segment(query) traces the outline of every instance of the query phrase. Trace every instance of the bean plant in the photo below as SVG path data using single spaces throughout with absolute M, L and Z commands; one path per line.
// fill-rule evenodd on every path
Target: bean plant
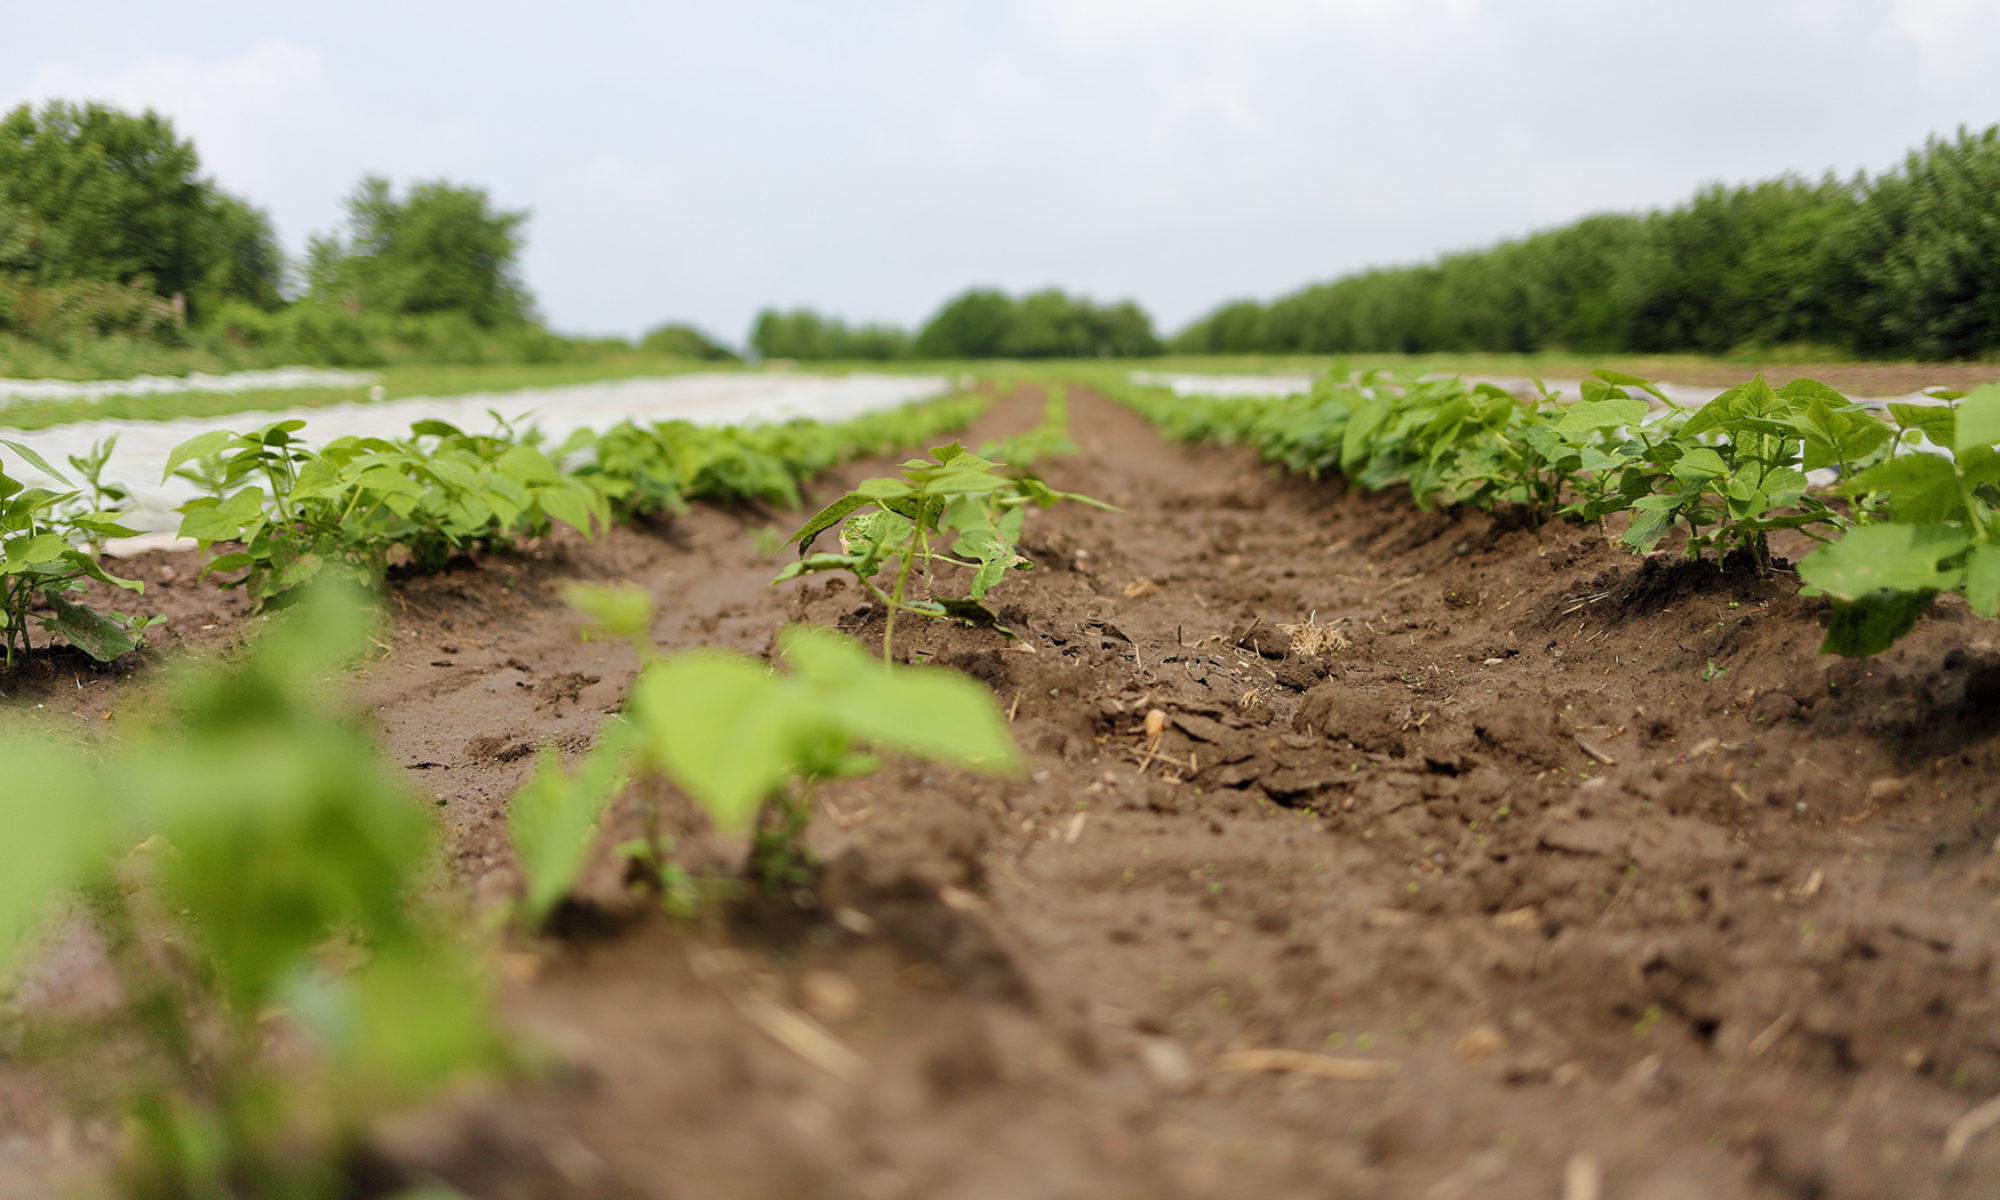
M 119 1065 L 104 1081 L 130 1121 L 117 1190 L 120 1195 L 318 1199 L 346 1195 L 346 1159 L 362 1123 L 389 1103 L 416 1096 L 468 1070 L 498 1064 L 501 1049 L 473 963 L 416 897 L 435 856 L 434 824 L 395 768 L 381 760 L 353 718 L 327 699 L 324 675 L 349 660 L 374 617 L 371 605 L 315 588 L 240 660 L 183 667 L 169 678 L 162 707 L 99 756 L 19 733 L 0 741 L 0 823 L 0 967 L 31 956 L 52 915 L 71 905 L 92 924 L 119 982 L 115 1007 L 70 1030 L 48 1030 L 54 1046 L 97 1038 Z M 74 1073 L 99 1056 L 70 1054 L 60 1064 Z M 281 1066 L 268 1054 L 274 1043 L 293 1048 Z
M 530 925 L 543 921 L 568 893 L 595 841 L 602 815 L 628 781 L 651 774 L 670 779 L 702 807 L 720 832 L 752 836 L 745 874 L 761 886 L 777 888 L 810 881 L 804 841 L 813 810 L 811 790 L 822 781 L 870 773 L 880 764 L 871 748 L 991 772 L 1013 771 L 1019 762 L 1007 724 L 991 694 L 974 680 L 943 669 L 877 663 L 852 640 L 831 631 L 791 625 L 778 635 L 779 654 L 790 670 L 781 674 L 757 659 L 707 648 L 659 657 L 650 642 L 651 598 L 637 588 L 572 588 L 571 599 L 597 629 L 634 643 L 645 661 L 619 718 L 606 725 L 597 743 L 572 772 L 550 751 L 509 807 L 509 827 L 528 882 L 522 912 Z M 668 857 L 655 829 L 643 856 L 662 864 Z
M 1001 464 L 971 453 L 955 442 L 904 463 L 901 476 L 869 479 L 813 516 L 786 541 L 800 547 L 801 558 L 783 569 L 773 583 L 825 571 L 846 572 L 887 609 L 881 656 L 891 660 L 897 614 L 903 612 L 982 625 L 998 625 L 998 617 L 981 602 L 1007 572 L 1033 566 L 1016 548 L 1029 507 L 1046 508 L 1068 499 L 1109 508 L 1089 497 L 1054 490 L 1032 475 L 1004 472 Z M 934 571 L 943 566 L 966 571 L 962 596 L 941 595 Z M 838 525 L 840 551 L 810 552 L 814 539 Z M 920 598 L 911 594 L 910 585 L 920 562 L 931 595 Z M 887 571 L 893 580 L 885 587 L 878 580 Z
M 4 459 L 0 459 L 0 646 L 4 646 L 4 666 L 10 668 L 29 650 L 30 620 L 102 662 L 136 649 L 148 622 L 113 612 L 102 612 L 76 602 L 93 581 L 135 592 L 144 590 L 140 582 L 111 575 L 101 566 L 92 550 L 108 537 L 131 536 L 137 532 L 120 524 L 116 513 L 77 503 L 83 494 L 30 487 L 6 474 Z M 26 445 L 0 438 L 1 445 L 66 488 L 69 481 Z
M 406 440 L 342 437 L 314 450 L 297 437 L 305 422 L 292 418 L 243 435 L 220 430 L 193 438 L 171 452 L 166 471 L 213 459 L 204 469 L 185 475 L 211 493 L 182 506 L 181 532 L 205 549 L 218 542 L 238 542 L 242 547 L 214 558 L 206 572 L 244 572 L 237 579 L 260 605 L 283 596 L 331 568 L 379 584 L 398 551 L 420 568 L 435 570 L 456 553 L 543 534 L 556 522 L 588 534 L 609 520 L 608 499 L 590 480 L 561 471 L 541 447 L 502 424 L 494 434 L 471 435 L 444 421 L 417 421 Z

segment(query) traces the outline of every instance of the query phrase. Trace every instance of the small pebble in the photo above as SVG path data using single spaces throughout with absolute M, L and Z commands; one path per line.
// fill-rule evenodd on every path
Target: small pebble
M 1490 1023 L 1480 1023 L 1469 1030 L 1460 1038 L 1455 1048 L 1457 1054 L 1463 1061 L 1472 1062 L 1487 1058 L 1505 1048 L 1506 1040 L 1502 1032 Z
M 1140 1041 L 1139 1056 L 1142 1064 L 1157 1083 L 1170 1089 L 1179 1089 L 1188 1085 L 1194 1078 L 1194 1066 L 1186 1050 L 1177 1041 L 1162 1037 L 1149 1037 Z
M 1866 793 L 1866 801 L 1872 805 L 1882 805 L 1899 803 L 1907 799 L 1909 794 L 1909 785 L 1906 780 L 1895 777 L 1885 777 L 1874 780 L 1868 787 Z
M 842 972 L 826 968 L 814 968 L 805 972 L 800 981 L 801 1003 L 808 1012 L 825 1025 L 840 1025 L 851 1019 L 862 1009 L 863 995 L 858 985 Z

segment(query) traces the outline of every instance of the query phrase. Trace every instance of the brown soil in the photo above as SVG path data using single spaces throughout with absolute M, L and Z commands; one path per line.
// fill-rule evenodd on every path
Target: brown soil
M 654 912 L 600 862 L 567 937 L 510 946 L 500 959 L 506 1013 L 553 1066 L 534 1081 L 487 1085 L 384 1123 L 373 1185 L 438 1178 L 476 1197 L 1614 1197 L 1989 1197 L 2000 1193 L 2000 1132 L 1981 1132 L 1947 1163 L 1946 1131 L 2000 1088 L 1996 628 L 1948 600 L 1889 655 L 1857 663 L 1816 654 L 1826 610 L 1795 584 L 1615 551 L 1595 529 L 1555 523 L 1538 531 L 1278 476 L 1243 453 L 1167 446 L 1129 412 L 1078 394 L 1072 430 L 1082 456 L 1045 464 L 1051 483 L 1116 501 L 1122 513 L 1069 506 L 1033 518 L 1028 546 L 1041 565 L 995 593 L 1019 642 L 994 632 L 920 626 L 898 644 L 990 683 L 1031 762 L 1016 781 L 906 764 L 827 789 L 812 839 L 824 872 L 814 889 L 685 924 Z M 502 816 L 539 743 L 584 749 L 635 672 L 629 649 L 581 641 L 553 586 L 563 578 L 634 579 L 660 596 L 659 641 L 767 653 L 782 622 L 808 619 L 879 637 L 880 619 L 838 583 L 768 589 L 774 562 L 751 549 L 764 515 L 701 509 L 658 529 L 626 529 L 397 585 L 386 652 L 355 681 L 389 751 L 443 814 L 454 886 L 485 907 L 516 889 Z M 121 672 L 93 672 L 60 655 L 7 682 L 16 711 L 98 736 L 159 659 L 225 645 L 245 629 L 241 601 L 194 579 L 194 562 L 161 555 L 141 564 L 167 623 L 160 650 Z M 0 1074 L 0 1193 L 29 1195 L 103 1150 L 107 1129 L 54 1117 L 48 1076 L 17 1065 Z M 761 1031 L 771 1006 L 812 1014 L 859 1058 L 808 1061 Z M 676 796 L 648 793 L 632 802 L 665 804 L 693 866 L 734 861 Z M 974 437 L 1024 428 L 1040 409 L 1028 395 L 995 406 Z M 1344 645 L 1318 655 L 1280 627 L 1314 619 Z M 45 1002 L 82 982 L 45 970 Z M 1154 707 L 1168 716 L 1156 745 L 1142 727 Z M 857 463 L 817 492 L 880 470 Z

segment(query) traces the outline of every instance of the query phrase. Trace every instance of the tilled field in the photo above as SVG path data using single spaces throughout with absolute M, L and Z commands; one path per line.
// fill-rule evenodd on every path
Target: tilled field
M 625 890 L 607 854 L 550 940 L 510 944 L 497 958 L 504 1008 L 544 1065 L 530 1080 L 479 1087 L 385 1123 L 363 1190 L 438 1179 L 476 1197 L 1633 1197 L 1984 1197 L 2000 1194 L 2000 1136 L 1974 1112 L 2000 1089 L 2000 868 L 1993 732 L 2000 723 L 2000 660 L 1992 626 L 1947 600 L 1887 656 L 1857 663 L 1817 655 L 1826 610 L 1783 573 L 1769 580 L 1615 550 L 1595 528 L 1556 523 L 1535 531 L 1279 476 L 1242 453 L 1168 446 L 1134 415 L 1079 392 L 1071 431 L 1083 454 L 1043 464 L 1050 484 L 1116 502 L 1118 513 L 1067 505 L 1031 518 L 1025 546 L 1040 564 L 994 593 L 1017 639 L 938 625 L 899 625 L 897 646 L 985 680 L 1011 715 L 1029 769 L 1010 781 L 909 764 L 827 788 L 811 840 L 824 869 L 813 888 L 677 922 Z M 449 888 L 489 912 L 519 888 L 503 815 L 541 743 L 585 749 L 636 671 L 628 648 L 580 641 L 557 582 L 632 579 L 660 597 L 659 643 L 766 652 L 785 621 L 809 620 L 880 638 L 880 620 L 855 591 L 821 581 L 775 589 L 751 534 L 793 516 L 707 510 L 397 584 L 384 651 L 355 681 L 388 752 L 434 800 L 449 836 Z M 109 1129 L 57 1116 L 49 1073 L 15 1065 L 0 1073 L 0 1186 L 26 1196 L 103 1152 Z M 13 713 L 101 737 L 153 667 L 94 675 L 52 655 L 7 686 Z M 240 598 L 196 581 L 192 557 L 153 556 L 140 564 L 167 624 L 152 662 L 230 644 L 246 628 Z M 689 867 L 728 870 L 741 850 L 705 833 L 691 805 L 665 790 L 626 798 L 614 826 L 661 804 Z M 26 1009 L 83 1002 L 93 968 L 79 952 L 57 956 L 16 997 Z M 968 441 L 1032 426 L 1039 396 L 997 403 Z M 803 1012 L 835 1041 L 770 1036 Z M 843 468 L 819 496 L 886 467 Z

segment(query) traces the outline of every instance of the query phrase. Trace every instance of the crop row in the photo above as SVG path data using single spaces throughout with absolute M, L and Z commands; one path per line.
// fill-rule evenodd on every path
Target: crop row
M 517 429 L 497 420 L 493 432 L 472 434 L 442 421 L 418 421 L 405 439 L 343 437 L 315 447 L 303 438 L 303 420 L 284 420 L 247 433 L 216 431 L 190 440 L 173 451 L 166 469 L 194 483 L 204 494 L 182 506 L 180 533 L 209 551 L 219 543 L 236 543 L 204 568 L 223 573 L 264 605 L 332 570 L 379 585 L 391 566 L 436 571 L 457 554 L 512 545 L 564 524 L 590 536 L 615 519 L 674 512 L 695 501 L 797 506 L 800 483 L 842 460 L 918 444 L 969 421 L 988 401 L 979 394 L 964 394 L 835 423 L 801 421 L 752 427 L 705 427 L 679 421 L 579 431 L 553 446 L 534 428 Z M 64 492 L 27 487 L 0 468 L 0 624 L 7 664 L 27 649 L 30 620 L 104 661 L 135 648 L 141 624 L 77 602 L 92 581 L 134 591 L 141 585 L 106 573 L 96 559 L 105 538 L 134 534 L 118 522 L 127 490 L 99 479 L 109 444 L 70 462 L 86 483 Z M 69 487 L 68 479 L 26 447 L 7 440 L 0 445 Z
M 1406 486 L 1418 505 L 1517 509 L 1534 524 L 1560 517 L 1604 523 L 1621 514 L 1627 523 L 1617 542 L 1636 553 L 1652 551 L 1679 528 L 1690 558 L 1740 556 L 1762 573 L 1779 566 L 1768 548 L 1771 533 L 1790 529 L 1820 543 L 1795 569 L 1810 591 L 1833 601 L 1825 651 L 1856 656 L 1878 653 L 1910 630 L 1939 592 L 1960 592 L 1982 616 L 2000 613 L 2000 451 L 2000 384 L 1870 410 L 1817 380 L 1799 379 L 1774 389 L 1759 375 L 1690 411 L 1641 378 L 1598 370 L 1572 401 L 1544 389 L 1525 399 L 1493 385 L 1370 374 L 1324 376 L 1308 394 L 1255 399 L 1178 397 L 1163 389 L 1124 386 L 1115 393 L 1177 439 L 1252 445 L 1267 459 L 1310 477 L 1337 475 L 1367 489 Z

